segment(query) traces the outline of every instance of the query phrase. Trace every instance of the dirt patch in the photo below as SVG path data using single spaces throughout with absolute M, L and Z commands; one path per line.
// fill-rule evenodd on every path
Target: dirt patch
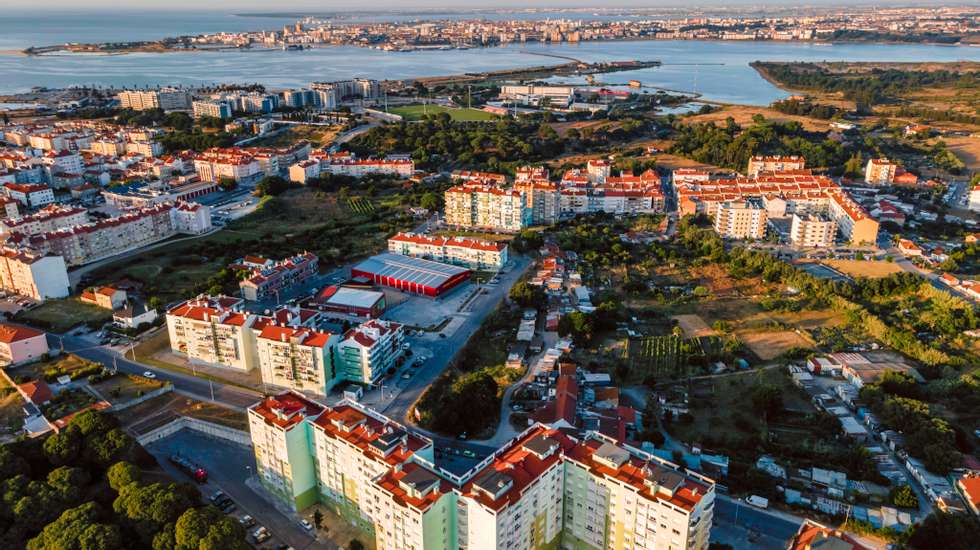
M 725 125 L 728 117 L 732 117 L 738 125 L 745 127 L 754 124 L 752 118 L 756 115 L 761 115 L 767 119 L 782 122 L 795 121 L 800 122 L 807 131 L 817 131 L 824 132 L 830 130 L 829 121 L 800 116 L 785 114 L 770 108 L 738 105 L 730 105 L 713 112 L 689 117 L 686 121 L 692 123 L 704 123 L 709 122 L 721 126 Z
M 847 275 L 854 277 L 862 277 L 879 278 L 903 271 L 896 263 L 880 261 L 856 260 L 827 260 L 821 263 L 823 263 Z
M 947 145 L 947 148 L 957 156 L 967 166 L 968 170 L 973 171 L 980 170 L 980 137 L 954 136 L 946 136 L 943 138 Z
M 678 322 L 678 324 L 684 332 L 685 337 L 690 338 L 705 336 L 713 336 L 719 333 L 710 327 L 699 315 L 693 314 L 682 314 L 671 317 Z
M 811 343 L 795 332 L 788 331 L 762 332 L 735 332 L 739 339 L 764 362 L 778 357 L 788 350 L 795 347 L 809 349 L 813 347 Z
M 138 433 L 143 433 L 165 424 L 180 415 L 207 421 L 244 431 L 248 431 L 248 423 L 246 413 L 215 404 L 203 402 L 175 394 L 170 392 L 119 412 L 115 414 L 125 428 Z

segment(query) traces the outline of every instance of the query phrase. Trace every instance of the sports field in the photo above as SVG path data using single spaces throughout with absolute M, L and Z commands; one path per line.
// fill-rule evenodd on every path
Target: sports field
M 498 117 L 491 113 L 477 109 L 461 108 L 451 108 L 438 105 L 407 105 L 389 109 L 389 113 L 400 115 L 407 121 L 414 121 L 419 120 L 426 114 L 436 114 L 444 112 L 448 113 L 454 121 L 486 121 L 493 120 Z

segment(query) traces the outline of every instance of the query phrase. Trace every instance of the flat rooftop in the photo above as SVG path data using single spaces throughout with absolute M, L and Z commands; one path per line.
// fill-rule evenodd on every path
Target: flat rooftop
M 367 259 L 354 266 L 351 270 L 369 273 L 433 288 L 440 287 L 452 278 L 471 271 L 465 268 L 433 261 L 390 253 L 383 253 Z

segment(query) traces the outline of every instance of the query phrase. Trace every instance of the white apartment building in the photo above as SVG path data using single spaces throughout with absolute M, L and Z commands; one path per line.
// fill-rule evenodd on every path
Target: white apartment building
M 293 182 L 305 185 L 308 181 L 319 177 L 321 173 L 321 162 L 315 159 L 308 159 L 291 165 L 289 169 L 289 180 Z
M 301 326 L 284 326 L 277 323 L 268 323 L 256 335 L 257 356 L 264 383 L 297 391 L 314 394 L 325 398 L 335 379 L 335 371 L 333 349 L 339 339 L 336 335 Z
M 8 183 L 4 185 L 4 191 L 7 196 L 17 201 L 26 208 L 31 209 L 37 209 L 54 202 L 54 195 L 52 189 L 46 185 L 42 184 L 34 184 Z
M 969 210 L 976 212 L 980 212 L 980 184 L 973 186 L 970 190 L 968 202 L 968 206 Z
M 345 380 L 361 383 L 374 384 L 390 369 L 404 352 L 404 329 L 401 324 L 384 320 L 372 319 L 347 331 L 336 346 L 337 364 L 337 376 Z
M 529 226 L 531 222 L 531 211 L 526 205 L 526 196 L 520 192 L 489 185 L 471 184 L 463 184 L 448 189 L 445 193 L 445 223 L 449 226 L 507 232 L 517 232 Z
M 884 158 L 879 159 L 869 159 L 865 169 L 865 182 L 874 185 L 889 185 L 893 183 L 898 167 L 897 165 Z
M 587 174 L 591 183 L 604 183 L 606 179 L 610 176 L 611 170 L 611 161 L 600 159 L 594 159 L 587 162 Z
M 10 197 L 0 195 L 0 219 L 14 219 L 20 217 L 20 212 L 18 207 L 19 203 L 18 201 Z
M 413 176 L 415 168 L 414 162 L 409 160 L 366 159 L 347 159 L 327 162 L 325 165 L 321 165 L 321 170 L 334 174 L 358 177 L 374 174 L 384 174 L 407 178 Z
M 0 250 L 0 288 L 6 291 L 18 294 L 40 301 L 50 298 L 63 298 L 69 296 L 71 288 L 64 259 L 60 256 L 39 254 L 35 251 L 10 249 Z
M 201 297 L 186 301 L 169 310 L 166 316 L 167 325 L 172 351 L 185 356 L 191 361 L 248 372 L 258 364 L 254 331 L 269 321 L 247 313 L 241 307 L 243 300 L 231 297 L 219 296 L 215 297 Z
M 528 85 L 505 85 L 501 87 L 500 98 L 525 104 L 538 105 L 546 100 L 555 106 L 564 107 L 569 105 L 574 100 L 575 94 L 575 89 L 571 86 L 550 86 Z
M 803 156 L 754 156 L 749 159 L 747 169 L 747 176 L 751 178 L 758 177 L 761 172 L 789 172 L 803 170 L 806 168 L 806 162 Z
M 879 223 L 870 217 L 867 211 L 840 188 L 827 190 L 828 199 L 828 216 L 835 221 L 842 235 L 854 245 L 860 245 L 864 244 L 877 245 Z
M 706 550 L 713 517 L 714 481 L 595 433 L 579 438 L 537 423 L 467 472 L 456 474 L 437 468 L 432 460 L 433 442 L 360 405 L 345 400 L 314 415 L 315 406 L 293 392 L 267 398 L 249 410 L 253 441 L 262 479 L 291 507 L 300 510 L 318 500 L 348 518 L 356 518 L 359 526 L 375 535 L 378 549 L 491 550 L 529 550 L 548 547 L 567 547 L 623 550 L 672 548 Z M 309 426 L 308 433 L 297 429 L 299 423 Z
M 798 247 L 828 247 L 833 246 L 837 232 L 837 224 L 834 220 L 820 214 L 802 214 L 794 213 L 792 217 L 790 237 L 791 244 Z
M 561 198 L 557 184 L 544 180 L 525 179 L 515 182 L 514 189 L 524 194 L 527 202 L 527 206 L 531 211 L 531 225 L 550 225 L 557 222 L 560 214 Z
M 219 181 L 223 178 L 231 179 L 239 183 L 254 183 L 261 179 L 265 174 L 259 162 L 253 155 L 237 149 L 210 149 L 194 157 L 194 169 L 202 181 Z
M 768 219 L 766 211 L 762 206 L 751 201 L 733 201 L 719 204 L 715 216 L 714 228 L 716 232 L 724 238 L 735 239 L 761 239 L 765 237 Z
M 0 219 L 0 233 L 7 233 L 16 232 L 26 236 L 32 236 L 38 234 L 55 231 L 61 228 L 84 224 L 89 222 L 88 211 L 84 208 L 78 207 L 58 206 L 52 204 L 43 208 L 36 213 L 17 218 Z
M 502 268 L 508 261 L 508 247 L 505 243 L 460 237 L 439 237 L 421 234 L 401 232 L 388 239 L 388 250 L 393 253 L 422 258 L 445 263 L 464 266 L 474 270 L 483 271 L 491 270 L 496 271 Z
M 187 110 L 191 108 L 191 96 L 189 92 L 182 90 L 170 88 L 165 88 L 158 90 L 127 90 L 120 92 L 117 96 L 121 107 L 136 110 L 142 110 L 161 109 L 165 111 L 180 110 Z
M 222 119 L 232 117 L 234 108 L 232 101 L 217 99 L 206 99 L 204 100 L 195 100 L 192 104 L 192 112 L 194 118 L 206 117 L 210 117 Z

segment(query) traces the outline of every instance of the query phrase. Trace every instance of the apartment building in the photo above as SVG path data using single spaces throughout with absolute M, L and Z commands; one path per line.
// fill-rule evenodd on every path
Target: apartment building
M 445 224 L 456 227 L 506 232 L 518 232 L 530 225 L 532 215 L 531 210 L 527 207 L 525 194 L 515 190 L 504 189 L 496 186 L 470 183 L 450 187 L 445 193 Z
M 0 251 L 0 286 L 4 291 L 14 293 L 40 301 L 50 298 L 63 298 L 69 296 L 71 288 L 64 259 L 60 256 L 39 254 L 34 250 L 5 248 Z
M 234 106 L 231 101 L 219 99 L 205 99 L 203 100 L 195 100 L 192 105 L 193 118 L 209 117 L 218 118 L 220 119 L 229 118 L 233 117 Z
M 0 220 L 0 232 L 5 233 L 16 232 L 28 236 L 54 231 L 63 227 L 67 227 L 89 223 L 88 212 L 85 208 L 52 205 L 48 205 L 35 213 L 17 218 L 9 218 Z
M 829 203 L 828 214 L 836 223 L 842 235 L 849 240 L 852 245 L 877 245 L 879 224 L 876 220 L 872 219 L 866 210 L 849 196 L 842 188 L 828 190 Z
M 508 247 L 506 243 L 459 237 L 439 237 L 421 234 L 401 232 L 388 239 L 388 250 L 392 253 L 422 258 L 439 262 L 463 266 L 473 270 L 484 271 L 498 271 L 508 262 Z
M 378 159 L 339 159 L 330 161 L 325 165 L 321 165 L 321 170 L 329 173 L 354 177 L 362 177 L 373 174 L 385 174 L 405 178 L 412 177 L 415 169 L 414 162 L 410 160 Z
M 374 384 L 386 373 L 388 369 L 394 367 L 396 362 L 404 353 L 404 329 L 401 324 L 384 320 L 372 319 L 347 331 L 336 347 L 338 376 L 345 380 L 359 383 Z
M 432 442 L 373 411 L 346 400 L 313 415 L 298 393 L 267 398 L 248 410 L 260 471 L 287 505 L 299 510 L 319 500 L 375 536 L 378 549 L 528 550 L 555 547 L 631 549 L 706 549 L 713 518 L 714 482 L 705 477 L 591 431 L 581 438 L 540 424 L 533 425 L 466 473 L 451 473 L 434 465 Z M 309 426 L 306 453 L 281 434 L 301 423 Z M 263 414 L 270 404 L 286 403 L 295 416 Z M 311 486 L 319 489 L 315 496 L 309 493 Z
M 294 164 L 289 167 L 289 180 L 293 182 L 305 185 L 308 181 L 319 177 L 321 173 L 321 162 L 315 159 L 308 159 Z
M 761 239 L 765 237 L 768 219 L 766 209 L 756 201 L 747 200 L 727 202 L 718 205 L 714 222 L 715 231 L 724 238 L 735 239 Z
M 43 254 L 61 255 L 67 265 L 81 265 L 160 241 L 182 232 L 201 234 L 211 229 L 210 210 L 202 206 L 185 206 L 163 203 L 155 206 L 128 211 L 118 216 L 29 236 L 13 233 L 14 241 L 22 243 Z
M 749 159 L 746 173 L 749 178 L 756 178 L 763 172 L 791 172 L 805 169 L 806 162 L 803 156 L 754 156 Z
M 492 185 L 505 186 L 507 182 L 506 175 L 499 173 L 464 170 L 456 170 L 451 173 L 451 179 L 455 182 L 466 182 Z
M 603 183 L 611 174 L 611 162 L 603 159 L 594 159 L 587 162 L 587 173 L 589 180 L 593 183 Z
M 271 264 L 252 267 L 249 275 L 239 283 L 242 295 L 247 300 L 254 301 L 266 299 L 290 287 L 302 283 L 318 273 L 319 257 L 309 252 L 304 252 Z
M 832 247 L 838 230 L 836 221 L 820 214 L 800 214 L 794 213 L 792 217 L 790 237 L 791 244 L 798 247 Z
M 530 224 L 535 225 L 550 225 L 557 222 L 560 214 L 561 198 L 558 185 L 545 179 L 523 179 L 519 177 L 514 186 L 514 190 L 523 194 L 526 198 L 526 205 L 531 211 Z
M 196 172 L 202 181 L 219 181 L 223 178 L 227 178 L 242 184 L 255 183 L 265 175 L 258 161 L 253 155 L 238 149 L 227 149 L 213 148 L 195 156 L 193 163 Z
M 15 219 L 21 216 L 20 215 L 19 202 L 11 197 L 0 195 L 0 219 L 6 220 L 9 219 Z
M 560 189 L 559 215 L 567 217 L 602 212 L 620 215 L 634 215 L 644 213 L 662 212 L 665 208 L 665 199 L 661 189 L 659 176 L 650 169 L 639 176 L 625 174 L 615 177 L 608 175 L 608 161 L 590 161 L 588 172 L 584 173 L 580 170 L 570 170 L 563 176 Z
M 172 352 L 185 356 L 191 361 L 248 372 L 255 368 L 258 363 L 255 339 L 255 330 L 260 330 L 269 321 L 247 313 L 242 308 L 243 301 L 238 298 L 223 296 L 202 296 L 181 303 L 168 311 L 166 317 L 168 331 Z
M 4 191 L 7 196 L 15 200 L 24 207 L 30 209 L 38 209 L 54 202 L 54 195 L 52 189 L 47 185 L 36 183 L 6 183 L 4 186 Z
M 116 95 L 121 107 L 140 111 L 144 110 L 161 109 L 165 111 L 180 110 L 187 110 L 191 108 L 191 96 L 189 92 L 182 90 L 170 88 L 164 88 L 159 90 L 125 90 Z
M 980 212 L 980 183 L 971 187 L 969 194 L 968 203 L 968 209 L 974 212 Z
M 311 424 L 306 420 L 318 417 L 326 408 L 294 392 L 287 392 L 265 398 L 248 409 L 249 428 L 256 461 L 256 473 L 263 486 L 291 508 L 301 510 L 317 502 L 318 498 L 317 476 L 311 451 L 312 433 Z
M 872 185 L 889 185 L 893 183 L 898 169 L 897 165 L 884 158 L 878 159 L 870 159 L 866 165 L 865 170 L 865 182 Z
M 575 87 L 569 86 L 512 85 L 505 85 L 501 87 L 500 98 L 528 105 L 539 105 L 544 102 L 557 107 L 567 107 L 575 98 Z
M 258 361 L 264 383 L 325 397 L 335 381 L 334 348 L 339 339 L 337 335 L 303 326 L 273 322 L 266 324 L 256 335 L 255 341 Z

